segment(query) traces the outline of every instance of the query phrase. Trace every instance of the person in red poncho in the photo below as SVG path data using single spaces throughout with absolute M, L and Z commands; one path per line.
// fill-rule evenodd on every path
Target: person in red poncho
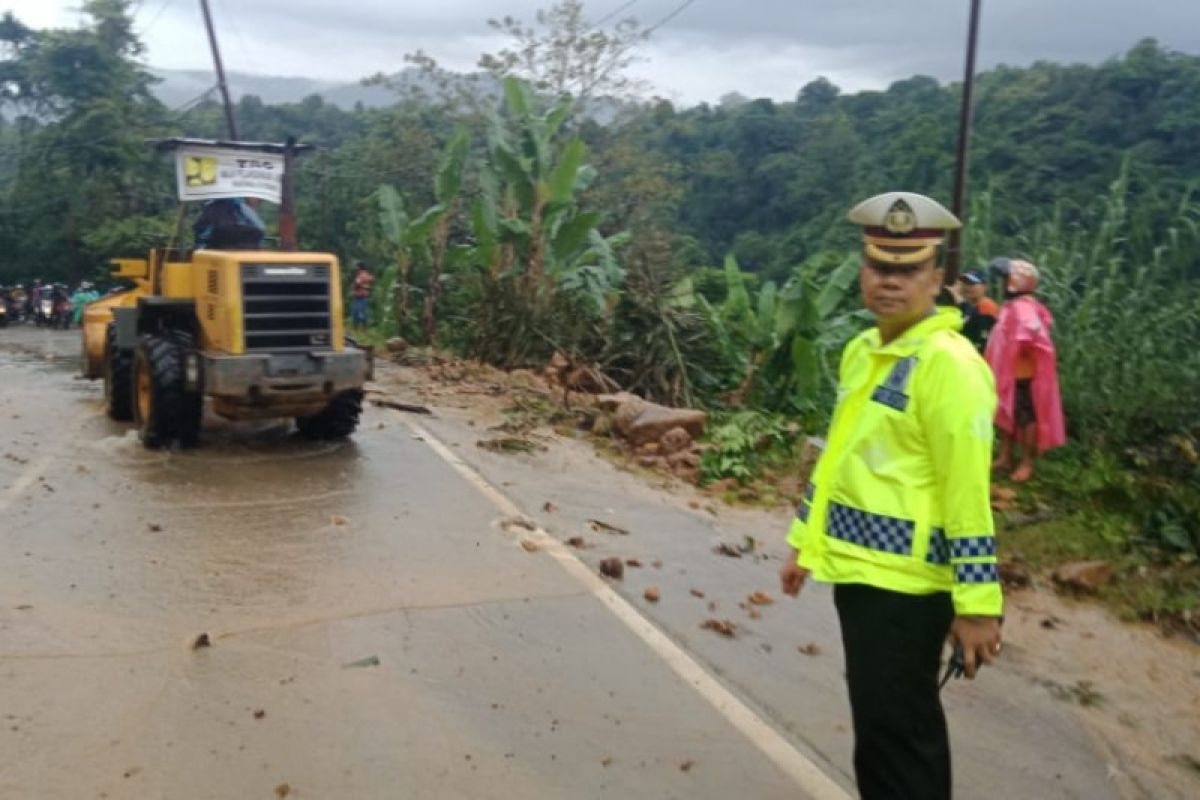
M 994 373 L 998 398 L 995 424 L 1002 434 L 1000 455 L 992 467 L 1005 471 L 1012 469 L 1015 445 L 1020 445 L 1020 462 L 1011 477 L 1014 482 L 1028 481 L 1033 475 L 1036 457 L 1066 443 L 1066 436 L 1057 371 L 1056 349 L 1050 334 L 1054 321 L 1051 312 L 1033 296 L 1039 280 L 1038 269 L 1028 261 L 999 259 L 992 264 L 1006 279 L 1007 302 L 1001 307 L 996 324 L 988 340 L 985 357 Z

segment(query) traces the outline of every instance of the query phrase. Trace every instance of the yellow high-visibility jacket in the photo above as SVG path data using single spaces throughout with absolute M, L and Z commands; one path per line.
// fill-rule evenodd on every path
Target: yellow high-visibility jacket
M 963 318 L 957 309 L 943 308 L 885 346 L 874 328 L 856 337 L 844 350 L 839 373 L 838 398 L 826 445 L 788 535 L 788 542 L 800 552 L 798 563 L 812 572 L 814 579 L 835 583 L 859 583 L 908 594 L 951 593 L 957 615 L 1001 616 L 1004 606 L 998 578 L 990 495 L 993 419 L 996 402 L 993 374 L 969 341 L 959 334 Z

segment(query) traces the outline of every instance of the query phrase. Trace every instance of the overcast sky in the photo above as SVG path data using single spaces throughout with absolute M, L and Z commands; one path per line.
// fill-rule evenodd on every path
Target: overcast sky
M 684 103 L 713 100 L 734 91 L 753 97 L 793 98 L 800 86 L 822 74 L 846 90 L 885 87 L 890 81 L 920 73 L 951 80 L 960 78 L 970 0 L 694 0 L 655 33 L 635 71 L 651 82 L 656 93 Z M 348 82 L 369 74 L 400 70 L 404 54 L 421 48 L 450 68 L 469 70 L 481 52 L 496 50 L 500 43 L 486 26 L 486 18 L 506 14 L 529 21 L 549 0 L 210 0 L 227 70 Z M 1098 62 L 1123 52 L 1143 37 L 1155 37 L 1168 48 L 1200 54 L 1200 0 L 983 0 L 980 67 L 1003 63 L 1023 66 L 1038 60 Z M 135 0 L 136 26 L 148 48 L 148 64 L 159 68 L 211 68 L 197 0 Z M 0 5 L 33 27 L 74 25 L 78 0 L 0 0 Z M 622 16 L 634 16 L 647 28 L 685 5 L 685 0 L 633 0 Z M 624 6 L 629 0 L 585 0 L 590 19 L 597 20 Z

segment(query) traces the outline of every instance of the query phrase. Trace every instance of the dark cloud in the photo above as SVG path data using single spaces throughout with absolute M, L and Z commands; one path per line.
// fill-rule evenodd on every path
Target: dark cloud
M 658 31 L 646 54 L 659 59 L 642 70 L 658 90 L 685 99 L 715 99 L 728 90 L 787 98 L 811 78 L 824 73 L 848 89 L 877 86 L 918 73 L 953 81 L 961 77 L 969 0 L 697 0 Z M 421 48 L 452 68 L 470 69 L 479 53 L 496 49 L 501 41 L 492 37 L 486 19 L 507 14 L 527 22 L 554 0 L 441 0 L 401 3 L 391 0 L 213 0 L 213 9 L 229 62 L 238 70 L 342 80 L 403 67 L 403 55 Z M 1200 54 L 1200 0 L 984 0 L 979 65 L 1026 65 L 1040 60 L 1095 63 L 1124 52 L 1144 37 L 1155 37 L 1167 48 Z M 208 57 L 195 4 L 173 2 L 166 6 L 145 0 L 137 16 L 155 65 L 204 68 Z M 649 27 L 678 9 L 685 0 L 635 0 L 621 16 L 632 15 Z M 628 0 L 585 0 L 589 18 L 596 20 L 620 8 Z M 45 15 L 47 0 L 9 0 L 19 18 L 25 10 Z M 729 85 L 736 78 L 752 85 Z
M 967 25 L 969 0 L 739 0 L 696 0 L 659 32 L 659 38 L 695 34 L 722 40 L 758 39 L 768 48 L 784 43 L 833 50 L 844 49 L 885 62 L 880 67 L 892 73 L 894 62 L 948 66 L 957 63 Z M 1128 49 L 1140 38 L 1154 36 L 1170 47 L 1190 52 L 1200 51 L 1200 0 L 983 0 L 982 57 L 991 62 L 1030 63 L 1037 60 L 1096 61 Z M 430 3 L 397 3 L 392 0 L 260 0 L 239 4 L 223 0 L 228 16 L 237 16 L 242 27 L 258 31 L 313 26 L 325 32 L 345 33 L 348 48 L 358 39 L 386 36 L 419 39 L 485 35 L 487 18 L 508 14 L 528 22 L 553 0 L 440 0 Z M 683 0 L 637 0 L 621 16 L 634 15 L 645 25 L 652 25 L 680 6 Z M 588 16 L 596 20 L 623 6 L 625 0 L 587 0 Z
M 759 39 L 767 49 L 785 42 L 820 49 L 834 56 L 839 65 L 851 60 L 857 68 L 892 77 L 923 73 L 949 78 L 961 74 L 969 11 L 969 0 L 911 0 L 902 3 L 877 0 L 745 0 L 736 4 L 725 0 L 699 0 L 672 25 L 674 35 L 686 32 L 726 40 Z M 1200 54 L 1200 0 L 983 0 L 979 57 L 981 67 L 997 64 L 1027 65 L 1036 61 L 1097 62 L 1124 52 L 1142 38 L 1153 37 L 1169 48 Z

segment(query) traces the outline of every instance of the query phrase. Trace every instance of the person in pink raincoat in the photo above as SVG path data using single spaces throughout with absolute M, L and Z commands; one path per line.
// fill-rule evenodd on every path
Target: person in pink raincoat
M 1013 468 L 1015 445 L 1020 447 L 1020 461 L 1011 477 L 1014 482 L 1028 481 L 1033 475 L 1037 456 L 1066 443 L 1066 436 L 1057 371 L 1057 354 L 1050 332 L 1054 322 L 1051 312 L 1033 296 L 1039 280 L 1038 268 L 1026 261 L 1001 259 L 995 265 L 1006 278 L 1006 294 L 1008 299 L 1001 308 L 986 348 L 985 357 L 994 374 L 998 398 L 995 423 L 1001 434 L 1001 450 L 993 468 L 1005 471 Z

